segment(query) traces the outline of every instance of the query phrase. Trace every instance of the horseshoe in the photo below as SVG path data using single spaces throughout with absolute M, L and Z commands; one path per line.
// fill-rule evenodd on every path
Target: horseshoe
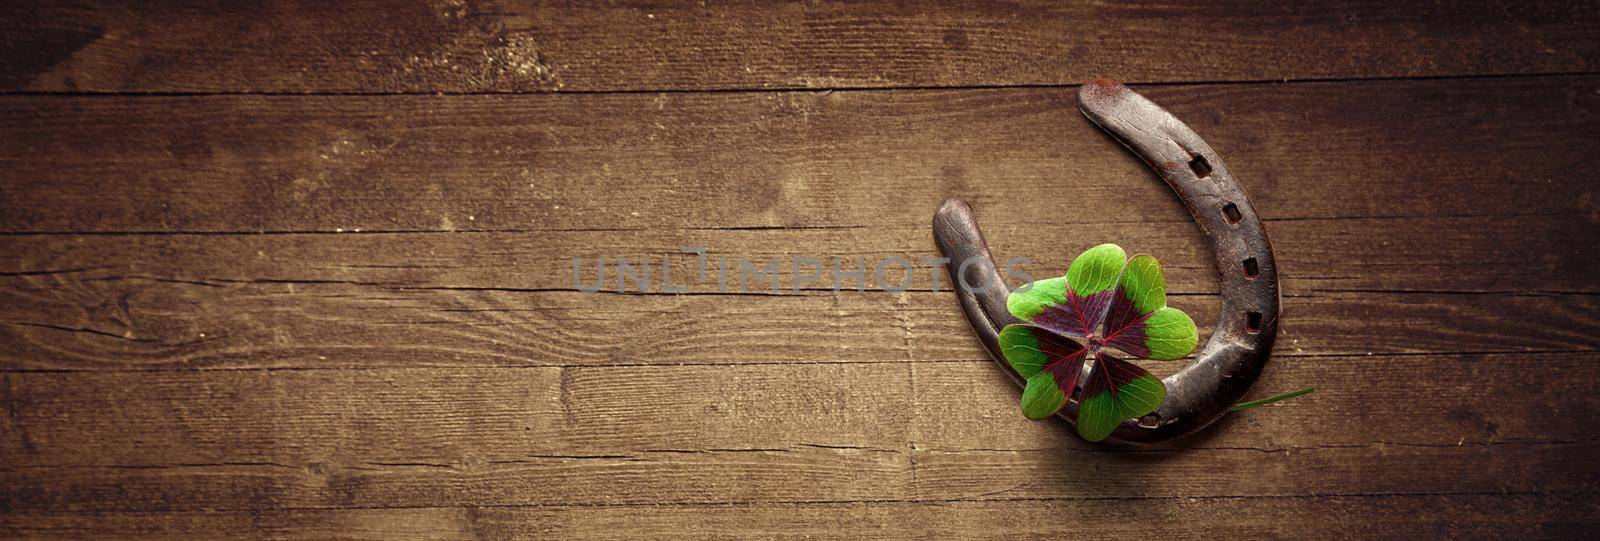
M 1275 338 L 1280 310 L 1279 282 L 1270 242 L 1245 192 L 1213 149 L 1185 124 L 1153 102 L 1114 81 L 1100 79 L 1081 86 L 1077 97 L 1082 114 L 1145 161 L 1180 197 L 1207 238 L 1220 276 L 1222 310 L 1210 338 L 1191 365 L 1164 379 L 1168 396 L 1156 411 L 1139 419 L 1124 421 L 1106 441 L 1130 445 L 1146 445 L 1164 442 L 1198 431 L 1223 417 L 1247 392 L 1267 363 Z M 1025 382 L 1003 358 L 997 336 L 1005 324 L 1020 323 L 1006 308 L 1007 289 L 968 204 L 952 198 L 943 200 L 932 221 L 935 240 L 944 257 L 961 307 L 990 357 L 1020 386 Z M 1077 404 L 1070 401 L 1058 415 L 1075 424 Z

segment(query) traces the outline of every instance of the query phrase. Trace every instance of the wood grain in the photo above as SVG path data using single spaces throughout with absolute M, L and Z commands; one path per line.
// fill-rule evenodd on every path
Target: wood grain
M 283 368 L 477 366 L 598 366 L 603 365 L 912 362 L 982 359 L 982 355 L 948 293 L 824 293 L 776 296 L 740 295 L 627 295 L 415 288 L 314 283 L 196 285 L 188 282 L 89 280 L 0 289 L 9 311 L 0 323 L 0 368 L 15 370 L 177 370 L 211 368 Z M 1278 356 L 1294 356 L 1498 352 L 1589 351 L 1600 349 L 1600 301 L 1590 295 L 1409 294 L 1369 293 L 1311 293 L 1287 298 Z M 1204 336 L 1215 321 L 1219 303 L 1214 295 L 1178 296 L 1171 302 L 1194 315 Z
M 7 197 L 0 199 L 0 232 L 510 231 L 850 227 L 923 228 L 940 198 L 958 195 L 971 201 L 989 228 L 1004 224 L 1067 225 L 1189 221 L 1180 203 L 1147 169 L 1081 117 L 1071 88 L 918 92 L 744 93 L 500 96 L 157 97 L 121 99 L 26 95 L 0 101 L 0 164 L 7 170 Z M 1600 154 L 1600 77 L 1564 77 L 1539 80 L 1405 81 L 1152 88 L 1147 93 L 1199 131 L 1225 156 L 1273 231 L 1274 219 L 1577 215 L 1592 229 L 1597 209 L 1588 175 Z
M 1261 538 L 1421 536 L 1579 538 L 1596 518 L 1595 508 L 1580 497 L 1541 495 L 1376 495 L 1269 498 L 1186 498 L 1127 500 L 880 502 L 690 506 L 572 506 L 166 512 L 13 513 L 0 527 L 0 533 L 34 539 L 75 539 L 88 535 L 106 539 L 210 539 L 208 532 L 260 532 L 282 539 L 408 540 L 413 539 L 635 539 L 643 537 L 678 539 L 811 539 L 834 536 L 845 530 L 855 539 L 987 539 L 995 536 L 1016 537 L 1119 535 L 1154 535 L 1165 539 L 1206 540 L 1235 535 Z M 1107 515 L 1120 517 L 1132 526 L 1105 523 Z M 1196 517 L 1226 516 L 1227 521 L 1196 521 Z
M 530 292 L 594 290 L 663 293 L 667 286 L 685 293 L 813 294 L 841 289 L 948 291 L 953 285 L 939 263 L 927 226 L 915 224 L 873 228 L 821 229 L 691 230 L 245 235 L 0 235 L 0 249 L 15 256 L 0 263 L 0 278 L 18 288 L 105 282 L 189 281 L 201 286 L 346 284 L 379 289 L 493 289 Z M 1600 267 L 1600 247 L 1570 240 L 1600 233 L 1600 223 L 1581 213 L 1543 216 L 1427 217 L 1288 220 L 1268 225 L 1288 294 L 1365 291 L 1555 294 L 1600 292 L 1591 278 Z M 1018 224 L 999 212 L 985 232 L 1000 261 L 1016 258 L 1014 281 L 1063 274 L 1069 256 L 1101 242 L 1115 241 L 1135 251 L 1160 255 L 1172 292 L 1189 294 L 1216 293 L 1216 269 L 1197 228 L 1189 222 L 1065 224 Z M 618 266 L 623 259 L 635 268 L 649 264 L 648 292 L 640 279 L 620 280 Z M 706 260 L 685 251 L 688 246 L 705 249 Z M 772 266 L 772 279 L 754 275 Z
M 23 468 L 54 465 L 126 467 L 198 464 L 426 463 L 446 467 L 525 458 L 624 458 L 616 455 L 717 450 L 749 452 L 824 449 L 899 453 L 914 441 L 933 449 L 1090 450 L 1053 423 L 1019 423 L 1013 411 L 1017 395 L 985 360 L 930 363 L 802 364 L 726 366 L 667 366 L 293 370 L 221 370 L 94 373 L 5 373 L 11 432 L 6 439 L 7 464 Z M 1553 412 L 1579 412 L 1594 408 L 1593 352 L 1532 354 L 1446 354 L 1279 359 L 1259 390 L 1321 384 L 1324 390 L 1293 405 L 1240 414 L 1238 425 L 1186 446 L 1280 451 L 1295 447 L 1371 445 L 1379 441 L 1412 446 L 1565 443 L 1586 440 L 1587 431 Z M 1570 375 L 1527 391 L 1547 371 Z
M 0 494 L 13 510 L 158 511 L 554 505 L 648 505 L 659 502 L 710 505 L 732 502 L 801 504 L 898 501 L 929 493 L 947 494 L 954 499 L 1025 499 L 1236 498 L 1405 494 L 1534 492 L 1569 497 L 1593 496 L 1591 479 L 1570 473 L 1594 471 L 1598 448 L 1593 442 L 1562 445 L 1519 445 L 1424 447 L 1387 446 L 1316 448 L 1269 454 L 1253 450 L 1176 451 L 1140 456 L 1100 453 L 1075 453 L 1063 456 L 1036 451 L 922 452 L 913 469 L 905 456 L 869 452 L 844 452 L 822 449 L 791 451 L 694 451 L 667 458 L 532 458 L 509 464 L 454 468 L 422 464 L 341 468 L 240 464 L 113 468 L 25 468 L 7 472 Z M 1439 464 L 1469 464 L 1448 469 Z
M 168 1 L 109 6 L 85 2 L 11 2 L 0 23 L 16 31 L 0 42 L 0 89 L 51 92 L 533 92 L 1075 84 L 1100 75 L 1135 82 L 1264 80 L 1562 73 L 1593 70 L 1600 53 L 1597 15 L 1582 2 L 1560 1 L 1441 5 L 1376 1 L 1300 4 L 1241 2 L 1215 5 L 1018 2 L 912 2 L 677 5 L 648 2 L 590 3 L 473 0 L 426 2 L 367 2 L 360 10 L 319 2 L 248 4 Z
M 1015 498 L 1234 497 L 1386 493 L 1507 492 L 1571 493 L 1589 490 L 1593 479 L 1562 473 L 1595 469 L 1596 448 L 1586 431 L 1546 412 L 1594 411 L 1596 354 L 1578 354 L 1367 357 L 1278 363 L 1261 385 L 1268 389 L 1359 379 L 1361 388 L 1335 387 L 1298 401 L 1238 415 L 1207 435 L 1165 451 L 1115 451 L 1077 442 L 1060 423 L 1023 423 L 1014 415 L 1015 393 L 987 363 L 584 368 L 230 371 L 5 374 L 10 426 L 0 500 L 13 509 L 175 510 L 326 507 L 784 502 Z

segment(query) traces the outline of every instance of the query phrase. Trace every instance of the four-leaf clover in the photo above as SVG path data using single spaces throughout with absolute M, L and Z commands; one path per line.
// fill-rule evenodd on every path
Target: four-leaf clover
M 1104 243 L 1080 254 L 1070 265 L 1066 276 L 1033 282 L 1011 293 L 1006 301 L 1010 312 L 1027 323 L 1006 326 L 998 337 L 1005 359 L 1027 382 L 1021 401 L 1022 411 L 1029 419 L 1044 419 L 1060 411 L 1077 387 L 1086 362 L 1095 363 L 1082 387 L 1077 422 L 1079 435 L 1089 441 L 1102 441 L 1125 419 L 1139 418 L 1156 410 L 1167 392 L 1161 380 L 1135 364 L 1111 355 L 1110 349 L 1132 357 L 1160 360 L 1180 359 L 1191 353 L 1197 342 L 1197 329 L 1191 318 L 1180 310 L 1166 306 L 1164 276 L 1155 257 L 1140 254 L 1128 259 L 1122 247 Z

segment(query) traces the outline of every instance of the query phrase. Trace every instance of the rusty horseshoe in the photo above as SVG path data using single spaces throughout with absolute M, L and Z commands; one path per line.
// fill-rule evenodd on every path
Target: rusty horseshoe
M 1244 396 L 1263 370 L 1273 345 L 1280 311 L 1279 283 L 1270 242 L 1249 200 L 1222 160 L 1204 140 L 1168 111 L 1121 84 L 1102 79 L 1081 86 L 1078 96 L 1080 109 L 1086 117 L 1115 138 L 1147 163 L 1181 198 L 1208 240 L 1221 281 L 1222 310 L 1210 338 L 1189 366 L 1164 379 L 1168 396 L 1156 411 L 1141 418 L 1124 421 L 1106 441 L 1136 445 L 1156 444 L 1193 433 L 1220 419 Z M 954 198 L 942 202 L 933 219 L 934 238 L 945 259 L 960 304 L 975 332 L 991 357 L 1020 385 L 1024 382 L 1001 355 L 997 334 L 1006 325 L 1019 322 L 1005 307 L 1009 288 L 1004 284 L 971 210 L 965 202 Z M 1075 423 L 1077 403 L 1069 401 L 1058 416 Z

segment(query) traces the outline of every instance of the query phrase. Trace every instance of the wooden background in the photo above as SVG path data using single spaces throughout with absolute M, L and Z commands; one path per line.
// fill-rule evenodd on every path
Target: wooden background
M 603 538 L 1327 537 L 1578 536 L 1600 527 L 1600 297 L 1600 11 L 1587 2 L 1421 3 L 1381 1 L 1195 5 L 874 3 L 556 5 L 544 2 L 5 3 L 0 18 L 0 537 Z M 1059 273 L 1079 249 L 1110 240 L 1164 259 L 1176 305 L 1195 315 L 1204 337 L 1217 311 L 1216 280 L 1197 228 L 1159 180 L 1076 112 L 1075 85 L 1096 75 L 1124 80 L 1186 121 L 1227 159 L 1267 223 L 1283 277 L 1284 321 L 1275 356 L 1255 396 L 1315 385 L 1316 394 L 1235 415 L 1193 439 L 1150 451 L 1086 445 L 1063 422 L 1026 422 L 1016 407 L 1018 392 L 989 361 L 925 263 L 906 293 L 807 288 L 739 294 L 688 279 L 693 260 L 672 256 L 677 295 L 575 292 L 570 257 L 652 259 L 695 245 L 726 258 L 934 256 L 928 221 L 943 196 L 972 201 L 1000 257 L 1032 257 L 1037 274 Z

